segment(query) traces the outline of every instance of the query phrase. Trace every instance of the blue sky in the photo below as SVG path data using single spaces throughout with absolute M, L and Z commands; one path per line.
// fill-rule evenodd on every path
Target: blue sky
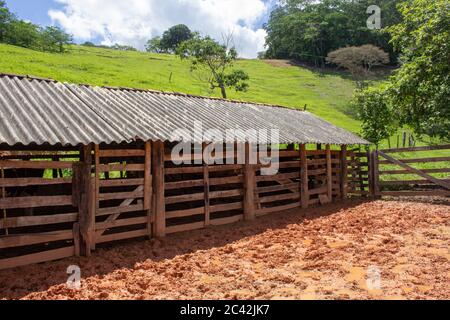
M 53 0 L 6 0 L 7 5 L 11 11 L 16 13 L 21 19 L 32 21 L 34 23 L 42 25 L 47 25 L 51 24 L 51 20 L 48 14 L 48 10 L 52 8 L 57 9 L 61 9 L 62 7 L 60 4 Z
M 55 0 L 6 0 L 7 6 L 22 19 L 44 26 L 52 24 L 58 25 L 73 35 L 76 42 L 92 41 L 98 43 L 109 45 L 116 43 L 131 45 L 143 50 L 146 41 L 151 37 L 159 35 L 170 26 L 180 23 L 186 24 L 193 30 L 210 35 L 218 40 L 225 34 L 232 32 L 239 53 L 244 57 L 256 57 L 257 52 L 262 51 L 264 47 L 266 33 L 262 28 L 263 23 L 267 21 L 270 9 L 277 0 L 191 0 L 187 1 L 173 0 L 66 0 L 59 2 Z

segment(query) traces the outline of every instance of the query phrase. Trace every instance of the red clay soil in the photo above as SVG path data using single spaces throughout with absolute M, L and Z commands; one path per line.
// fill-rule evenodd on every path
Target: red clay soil
M 231 225 L 170 236 L 162 240 L 132 242 L 97 250 L 91 258 L 76 258 L 0 272 L 0 299 L 450 299 L 450 205 L 398 201 L 350 202 L 304 211 L 299 210 L 263 217 L 254 222 Z M 66 285 L 66 268 L 74 264 L 80 265 L 82 273 L 82 286 L 80 290 L 71 290 Z M 368 273 L 369 268 L 379 271 L 380 287 L 370 285 Z

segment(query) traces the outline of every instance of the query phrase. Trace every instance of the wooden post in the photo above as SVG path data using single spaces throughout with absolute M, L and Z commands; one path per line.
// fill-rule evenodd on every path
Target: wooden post
M 204 164 L 203 167 L 204 188 L 204 201 L 205 221 L 205 227 L 209 226 L 210 224 L 210 194 L 209 173 L 209 168 L 208 164 Z
M 144 176 L 144 209 L 147 213 L 147 225 L 148 235 L 151 239 L 152 235 L 152 198 L 153 196 L 152 187 L 151 160 L 152 156 L 151 151 L 151 142 L 149 141 L 145 143 L 145 153 Z
M 369 150 L 367 152 L 368 169 L 369 189 L 369 193 L 370 197 L 375 197 L 374 180 L 374 153 Z
M 340 179 L 341 199 L 344 199 L 343 200 L 347 198 L 348 176 L 348 172 L 347 153 L 347 146 L 343 145 L 341 149 L 340 158 L 341 165 Z
M 153 143 L 153 151 L 152 155 L 153 159 L 152 163 L 153 171 L 153 192 L 154 196 L 153 201 L 153 213 L 154 217 L 153 228 L 153 236 L 158 238 L 165 237 L 166 233 L 165 199 L 165 185 L 164 168 L 165 164 L 164 159 L 164 144 L 161 140 Z
M 75 256 L 78 257 L 80 256 L 80 227 L 79 223 L 74 223 L 73 228 L 74 246 Z
M 255 199 L 256 177 L 255 168 L 254 164 L 251 164 L 252 152 L 253 152 L 252 147 L 250 143 L 245 143 L 245 151 L 246 157 L 245 155 L 244 176 L 244 220 L 249 221 L 256 219 L 255 204 Z
M 373 181 L 374 193 L 375 197 L 379 197 L 380 195 L 379 172 L 379 155 L 378 150 L 373 152 Z
M 204 203 L 205 223 L 205 227 L 209 226 L 210 224 L 210 189 L 209 174 L 209 170 L 208 159 L 204 159 L 203 155 L 205 150 L 207 146 L 207 144 L 203 144 L 202 147 L 203 170 L 204 190 Z
M 80 246 L 80 253 L 88 257 L 95 246 L 95 200 L 93 184 L 94 182 L 91 177 L 92 155 L 92 145 L 84 146 L 80 156 L 81 162 L 73 165 L 74 172 L 73 179 L 73 203 L 78 207 L 79 215 L 78 226 L 81 237 Z
M 92 237 L 93 241 L 92 245 L 92 249 L 95 250 L 96 243 L 95 226 L 95 217 L 100 208 L 100 181 L 101 177 L 100 166 L 100 148 L 98 144 L 95 144 L 94 148 L 95 164 L 95 177 L 93 185 L 94 191 L 94 199 L 93 197 L 94 204 L 92 205 L 94 212 L 94 222 L 93 233 Z
M 1 189 L 1 194 L 0 198 L 5 199 L 7 195 L 6 194 L 6 189 L 7 188 L 3 187 Z M 3 214 L 3 218 L 6 223 L 7 220 L 7 213 L 6 209 L 2 209 Z M 5 177 L 4 168 L 2 167 L 4 166 L 0 167 L 1 174 L 1 178 L 4 179 Z M 5 234 L 8 235 L 9 235 L 9 230 L 6 226 L 5 230 Z M 0 160 L 2 160 L 1 158 Z
M 301 185 L 301 204 L 303 209 L 307 209 L 309 205 L 309 187 L 308 189 L 309 184 L 308 167 L 307 155 L 306 146 L 305 144 L 301 144 L 300 147 L 300 160 L 301 164 L 300 168 L 301 174 L 300 172 L 301 177 L 300 181 Z
M 331 147 L 328 143 L 326 146 L 326 151 L 327 171 L 327 194 L 329 202 L 332 202 L 333 200 L 332 187 L 333 189 L 333 181 L 332 164 L 332 160 Z

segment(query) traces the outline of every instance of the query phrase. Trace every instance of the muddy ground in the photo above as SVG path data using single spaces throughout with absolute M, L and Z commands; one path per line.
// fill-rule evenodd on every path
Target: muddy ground
M 163 240 L 131 242 L 97 250 L 91 259 L 76 258 L 0 272 L 0 299 L 450 299 L 450 207 L 448 203 L 409 202 L 405 201 L 348 202 L 304 211 L 296 210 L 264 217 L 255 221 L 170 236 Z M 80 290 L 71 290 L 66 285 L 66 268 L 73 264 L 79 264 L 82 274 L 82 286 Z

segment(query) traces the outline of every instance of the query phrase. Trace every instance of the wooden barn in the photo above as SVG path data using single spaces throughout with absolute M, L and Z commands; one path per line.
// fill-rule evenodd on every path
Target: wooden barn
M 366 153 L 352 150 L 352 146 L 368 144 L 364 140 L 307 112 L 274 106 L 170 93 L 122 88 L 95 87 L 62 83 L 50 80 L 14 75 L 0 75 L 0 269 L 82 255 L 90 256 L 96 247 L 120 240 L 165 236 L 174 233 L 254 219 L 259 216 L 299 207 L 305 208 L 343 199 L 350 195 L 367 195 L 370 171 Z M 263 174 L 267 164 L 259 154 L 255 163 L 250 160 L 253 149 L 264 150 L 247 135 L 225 136 L 221 141 L 209 134 L 192 134 L 190 138 L 177 139 L 174 131 L 197 132 L 199 122 L 204 132 L 223 133 L 231 129 L 237 132 L 278 130 L 278 144 L 269 144 L 264 159 L 275 161 L 279 169 L 272 175 Z M 214 152 L 215 164 L 205 160 L 202 151 L 214 145 L 225 145 L 225 152 Z M 189 151 L 174 158 L 172 150 L 184 142 Z M 174 161 L 185 160 L 182 165 Z

